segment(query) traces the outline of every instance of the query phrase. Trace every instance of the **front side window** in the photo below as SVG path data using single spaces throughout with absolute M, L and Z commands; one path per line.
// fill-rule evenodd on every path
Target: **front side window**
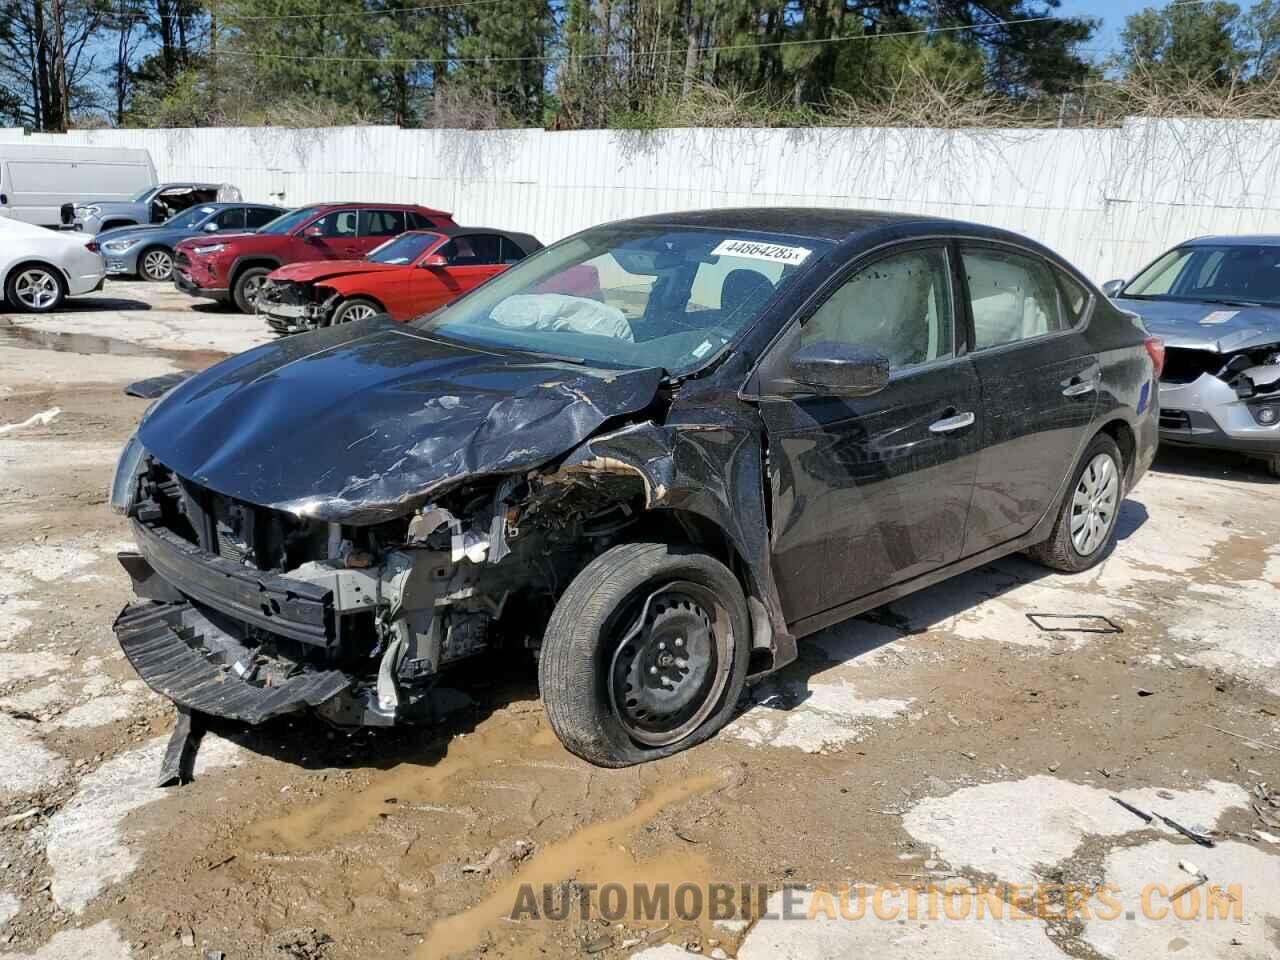
M 164 227 L 187 230 L 193 229 L 209 217 L 214 212 L 214 208 L 204 207 L 192 207 L 175 215 L 165 222 Z
M 447 258 L 451 266 L 469 266 L 492 265 L 501 263 L 501 240 L 498 236 L 477 234 L 455 238 L 439 252 Z
M 290 233 L 304 225 L 313 218 L 320 208 L 311 207 L 309 208 L 302 208 L 279 216 L 262 229 L 261 233 L 271 235 L 280 235 Z
M 232 208 L 223 211 L 216 217 L 216 222 L 220 230 L 238 229 L 244 227 L 245 219 L 245 214 L 243 208 Z
M 246 211 L 246 225 L 251 229 L 255 229 L 263 227 L 272 222 L 280 216 L 279 211 L 269 208 L 248 208 Z
M 1058 291 L 1048 264 L 1036 257 L 997 249 L 981 248 L 964 248 L 962 254 L 974 324 L 975 349 L 983 349 L 1029 339 L 1060 330 L 1064 327 Z
M 801 327 L 801 346 L 827 341 L 858 347 L 889 358 L 891 369 L 903 369 L 952 356 L 955 348 L 954 323 L 948 255 L 942 247 L 906 251 L 881 259 L 850 277 Z
M 1197 244 L 1168 251 L 1130 282 L 1119 295 L 1126 298 L 1187 300 L 1211 303 L 1280 305 L 1280 246 L 1253 244 Z
M 308 229 L 319 228 L 322 232 L 322 236 L 329 238 L 353 238 L 357 236 L 358 214 L 356 210 L 344 210 L 329 213 L 310 224 Z
M 605 366 L 639 368 L 659 366 L 675 376 L 698 369 L 755 323 L 772 297 L 826 255 L 833 245 L 822 240 L 710 228 L 647 224 L 616 224 L 595 228 L 533 254 L 443 310 L 413 322 L 428 334 L 473 345 L 535 352 Z

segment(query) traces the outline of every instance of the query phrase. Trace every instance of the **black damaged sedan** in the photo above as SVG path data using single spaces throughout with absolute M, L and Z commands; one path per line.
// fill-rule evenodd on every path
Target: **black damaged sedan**
M 119 463 L 111 502 L 129 518 L 138 549 L 120 556 L 138 595 L 115 622 L 120 644 L 144 681 L 188 712 L 257 721 L 309 709 L 340 725 L 428 722 L 458 698 L 449 676 L 472 658 L 535 656 L 549 723 L 570 750 L 593 763 L 626 766 L 701 743 L 729 720 L 745 684 L 792 661 L 800 637 L 1016 550 L 1060 571 L 1083 571 L 1107 555 L 1121 503 L 1155 455 L 1160 344 L 1065 261 L 1024 237 L 988 227 L 905 215 L 802 209 L 735 209 L 648 217 L 589 229 L 524 260 L 449 307 L 404 326 L 381 317 L 291 338 L 238 355 L 175 386 L 148 410 Z

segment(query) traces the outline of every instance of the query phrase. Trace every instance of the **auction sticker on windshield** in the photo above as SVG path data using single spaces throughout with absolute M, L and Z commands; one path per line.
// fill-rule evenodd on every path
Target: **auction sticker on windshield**
M 803 263 L 812 251 L 808 248 L 773 244 L 745 239 L 725 239 L 710 254 L 714 256 L 733 256 L 785 264 L 796 265 Z

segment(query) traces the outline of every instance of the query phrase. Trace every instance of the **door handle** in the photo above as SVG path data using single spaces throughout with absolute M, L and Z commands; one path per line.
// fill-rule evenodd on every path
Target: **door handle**
M 964 412 L 933 422 L 928 428 L 931 433 L 938 434 L 947 433 L 966 428 L 973 425 L 976 419 L 974 412 Z
M 1094 378 L 1086 380 L 1081 380 L 1077 379 L 1062 390 L 1062 395 L 1066 397 L 1073 397 L 1085 395 L 1095 390 L 1096 384 Z

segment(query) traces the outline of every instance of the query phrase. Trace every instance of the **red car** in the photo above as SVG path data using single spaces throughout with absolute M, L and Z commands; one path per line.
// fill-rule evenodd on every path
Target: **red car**
M 183 241 L 176 245 L 173 271 L 176 287 L 194 296 L 232 302 L 243 312 L 252 313 L 259 286 L 272 270 L 289 263 L 322 260 L 348 260 L 361 257 L 407 230 L 432 229 L 456 226 L 449 213 L 415 205 L 391 204 L 332 203 L 306 207 L 287 213 L 253 233 L 214 236 Z
M 530 235 L 480 228 L 453 228 L 430 231 L 409 231 L 381 245 L 364 259 L 300 263 L 280 268 L 269 275 L 260 288 L 256 309 L 278 333 L 291 333 L 362 319 L 383 311 L 401 323 L 438 308 L 541 248 L 542 244 Z

